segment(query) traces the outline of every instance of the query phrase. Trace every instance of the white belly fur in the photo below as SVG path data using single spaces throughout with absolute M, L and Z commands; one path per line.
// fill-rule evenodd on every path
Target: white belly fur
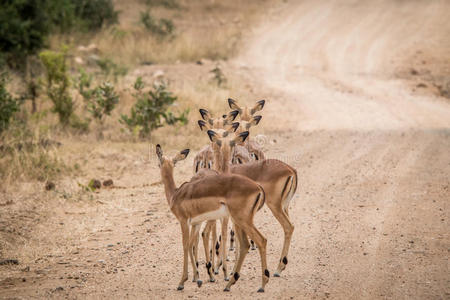
M 228 216 L 228 211 L 225 205 L 221 205 L 219 209 L 202 214 L 195 217 L 190 220 L 190 223 L 193 225 L 201 223 L 205 221 L 212 220 L 216 220 Z

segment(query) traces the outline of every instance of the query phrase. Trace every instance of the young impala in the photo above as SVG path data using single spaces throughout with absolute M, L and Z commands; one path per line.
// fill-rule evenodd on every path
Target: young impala
M 262 269 L 262 284 L 257 292 L 263 292 L 270 275 L 267 269 L 266 256 L 266 248 L 267 240 L 256 228 L 253 223 L 254 214 L 263 206 L 265 199 L 264 190 L 253 181 L 243 176 L 231 174 L 221 174 L 202 177 L 183 183 L 180 187 L 176 188 L 173 176 L 173 168 L 177 162 L 186 158 L 190 149 L 185 149 L 172 158 L 164 156 L 160 145 L 156 145 L 156 153 L 158 158 L 162 181 L 164 185 L 166 198 L 171 211 L 179 221 L 181 228 L 184 258 L 183 259 L 183 270 L 178 290 L 183 290 L 185 282 L 188 278 L 188 261 L 190 257 L 195 278 L 199 287 L 203 284 L 198 278 L 198 270 L 196 265 L 192 246 L 200 228 L 201 222 L 231 217 L 236 227 L 236 232 L 240 245 L 240 250 L 238 259 L 233 268 L 233 275 L 224 290 L 229 291 L 231 286 L 239 279 L 241 267 L 249 247 L 248 236 L 254 240 L 259 249 Z M 239 140 L 245 140 L 249 132 L 241 134 L 234 139 L 234 144 Z M 188 227 L 192 226 L 191 233 Z
M 231 156 L 232 150 L 235 145 L 231 136 L 223 137 L 212 130 L 208 130 L 208 134 L 211 140 L 216 145 L 213 147 L 214 155 L 214 165 L 218 167 L 216 170 L 225 174 L 238 174 L 246 177 L 261 185 L 266 194 L 266 204 L 283 228 L 284 232 L 284 243 L 280 259 L 275 276 L 279 277 L 281 273 L 285 268 L 288 262 L 287 257 L 290 243 L 294 227 L 290 221 L 288 212 L 289 204 L 295 193 L 297 188 L 297 173 L 295 169 L 279 160 L 273 159 L 268 159 L 250 162 L 246 164 L 230 165 L 229 161 Z

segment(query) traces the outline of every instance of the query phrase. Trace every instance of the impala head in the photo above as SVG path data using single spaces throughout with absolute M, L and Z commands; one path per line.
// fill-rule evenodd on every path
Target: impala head
M 159 164 L 158 164 L 161 170 L 162 171 L 166 170 L 168 171 L 172 171 L 174 167 L 177 162 L 185 159 L 188 155 L 190 150 L 189 149 L 185 149 L 176 154 L 173 158 L 168 157 L 163 155 L 163 152 L 161 147 L 158 143 L 158 145 L 156 145 L 156 153 L 158 158 Z
M 224 115 L 221 117 L 213 118 L 211 114 L 206 110 L 204 109 L 200 109 L 199 111 L 201 115 L 205 125 L 207 126 L 207 129 L 221 129 L 225 127 L 226 125 L 230 125 L 235 119 L 239 113 L 237 110 L 233 111 L 232 111 L 226 115 Z M 199 122 L 199 124 L 201 129 L 203 130 L 203 129 Z
M 240 121 L 239 124 L 240 124 L 236 132 L 239 133 L 246 131 L 249 131 L 251 127 L 258 125 L 262 118 L 262 116 L 258 115 L 256 116 L 252 116 L 249 121 Z
M 207 122 L 203 120 L 198 120 L 198 124 L 200 128 L 200 130 L 215 130 L 219 132 L 230 132 L 228 133 L 235 132 L 238 128 L 240 123 L 238 122 L 233 122 L 225 125 L 224 127 L 220 128 L 216 128 L 212 126 Z
M 251 117 L 257 112 L 263 109 L 263 108 L 265 104 L 265 100 L 261 100 L 257 101 L 255 106 L 250 108 L 251 107 L 240 107 L 234 99 L 228 98 L 228 103 L 231 109 L 236 110 L 239 112 L 240 118 L 242 121 L 250 121 Z
M 226 131 L 222 132 L 218 132 L 214 130 L 208 130 L 207 132 L 213 146 L 214 157 L 215 159 L 214 166 L 217 171 L 223 171 L 228 170 L 228 166 L 231 161 L 231 157 L 233 152 L 236 145 L 244 142 L 249 135 L 249 131 L 242 132 L 238 134 L 231 134 Z

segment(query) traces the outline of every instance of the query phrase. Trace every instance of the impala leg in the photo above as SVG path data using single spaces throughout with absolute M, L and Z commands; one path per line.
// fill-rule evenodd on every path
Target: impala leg
M 217 241 L 217 223 L 214 219 L 214 221 L 211 221 L 211 244 L 210 250 L 211 264 L 212 265 L 211 272 L 214 273 L 214 269 L 213 271 L 216 261 L 216 256 L 214 252 Z
M 230 244 L 229 251 L 233 251 L 234 250 L 235 240 L 235 226 L 233 223 L 232 228 L 230 232 Z
M 198 287 L 201 287 L 202 283 L 203 282 L 199 279 L 199 275 L 198 268 L 196 260 L 195 262 L 193 247 L 195 242 L 198 238 L 198 233 L 200 228 L 200 224 L 196 224 L 198 225 L 193 225 L 192 228 L 189 241 L 190 256 L 192 265 L 193 273 L 193 282 L 197 282 Z
M 193 250 L 194 258 L 197 269 L 198 269 L 198 264 L 199 266 L 198 260 L 199 238 L 199 234 L 200 224 L 199 226 L 198 224 L 199 228 L 195 234 L 194 239 L 195 239 L 193 245 Z
M 184 288 L 184 283 L 188 278 L 188 262 L 189 242 L 189 228 L 186 221 L 182 220 L 180 222 L 182 235 L 183 251 L 184 255 L 183 260 L 183 269 L 182 276 L 177 289 L 179 290 L 183 290 Z
M 253 240 L 250 241 L 251 245 L 251 250 L 256 250 L 256 248 L 255 244 Z
M 281 207 L 277 208 L 269 207 L 275 217 L 279 222 L 283 228 L 285 237 L 280 259 L 279 264 L 275 273 L 274 272 L 274 277 L 280 277 L 281 272 L 285 269 L 288 262 L 287 258 L 291 240 L 292 235 L 294 230 L 294 226 L 293 226 L 284 210 Z
M 202 233 L 202 237 L 205 253 L 205 263 L 210 282 L 214 282 L 215 281 L 213 273 L 212 262 L 211 263 L 212 255 L 210 255 L 209 239 L 211 231 L 212 225 L 212 221 L 208 221 Z
M 253 224 L 249 224 L 252 226 L 248 226 L 244 227 L 245 229 L 246 234 L 255 242 L 258 248 L 260 254 L 262 274 L 262 284 L 258 291 L 259 292 L 264 292 L 265 285 L 266 285 L 269 280 L 270 274 L 267 268 L 267 261 L 266 252 L 267 240 L 256 228 Z
M 219 244 L 219 256 L 218 263 L 216 269 L 216 274 L 218 274 L 221 265 L 224 273 L 224 280 L 227 281 L 229 280 L 227 272 L 227 264 L 226 259 L 227 255 L 226 248 L 227 235 L 228 227 L 228 222 L 229 218 L 227 217 L 221 219 L 221 226 L 222 224 L 221 233 L 221 241 Z
M 224 291 L 229 291 L 231 286 L 234 285 L 239 278 L 240 276 L 240 272 L 244 259 L 248 252 L 248 250 L 250 246 L 246 235 L 241 227 L 237 225 L 235 225 L 235 233 L 238 240 L 239 245 L 238 250 L 237 259 L 233 268 L 233 270 L 231 278 L 229 282 L 225 288 Z

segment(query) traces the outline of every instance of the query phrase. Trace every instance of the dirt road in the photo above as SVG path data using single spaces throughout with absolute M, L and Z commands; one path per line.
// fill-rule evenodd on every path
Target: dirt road
M 181 269 L 182 255 L 179 226 L 167 206 L 161 185 L 148 185 L 160 179 L 156 163 L 153 159 L 135 162 L 116 182 L 122 189 L 101 190 L 96 197 L 98 204 L 63 206 L 35 232 L 53 235 L 60 250 L 46 255 L 29 264 L 29 268 L 10 266 L 0 279 L 0 297 L 111 298 L 283 298 L 300 299 L 320 298 L 363 299 L 382 298 L 407 299 L 448 299 L 450 295 L 449 253 L 450 249 L 450 102 L 431 94 L 413 90 L 408 81 L 398 75 L 409 50 L 423 46 L 428 49 L 439 43 L 447 43 L 450 36 L 450 2 L 444 1 L 289 1 L 269 12 L 265 23 L 250 37 L 243 53 L 229 66 L 268 100 L 261 126 L 272 142 L 268 146 L 268 156 L 283 159 L 298 169 L 299 190 L 289 211 L 295 227 L 289 257 L 289 263 L 281 278 L 271 278 L 264 294 L 256 294 L 259 282 L 259 256 L 254 250 L 247 256 L 240 279 L 229 294 L 222 291 L 225 284 L 221 276 L 217 283 L 206 283 L 200 288 L 188 281 L 183 292 L 176 291 Z M 256 224 L 268 239 L 268 260 L 271 273 L 275 270 L 282 243 L 282 229 L 265 207 L 257 216 Z M 182 164 L 175 175 L 179 183 L 191 175 L 191 160 Z M 112 150 L 104 155 L 110 161 L 133 161 L 126 153 Z M 71 235 L 75 238 L 58 245 L 58 238 Z M 202 265 L 202 278 L 207 278 Z

